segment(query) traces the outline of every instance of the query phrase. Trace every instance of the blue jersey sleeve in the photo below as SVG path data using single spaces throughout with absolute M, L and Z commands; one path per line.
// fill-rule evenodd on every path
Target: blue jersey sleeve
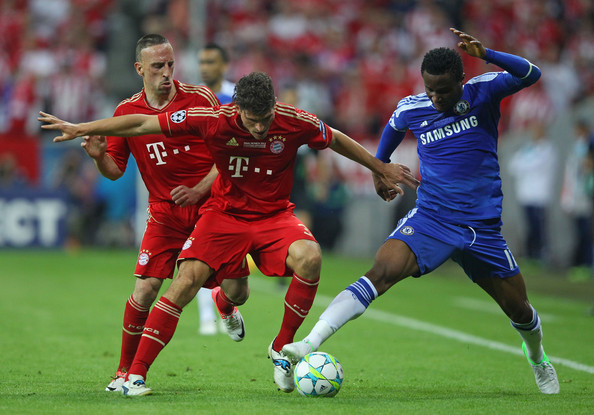
M 488 63 L 492 63 L 507 71 L 509 74 L 518 79 L 522 87 L 525 87 L 533 84 L 541 77 L 541 72 L 539 68 L 524 58 L 514 55 L 502 52 L 495 51 L 490 49 L 486 49 L 486 55 L 485 59 Z
M 395 111 L 387 125 L 385 127 L 382 133 L 376 154 L 377 158 L 387 163 L 390 163 L 390 156 L 402 141 L 405 135 L 406 127 L 404 127 L 402 132 L 396 123 L 398 121 L 397 116 L 398 110 Z

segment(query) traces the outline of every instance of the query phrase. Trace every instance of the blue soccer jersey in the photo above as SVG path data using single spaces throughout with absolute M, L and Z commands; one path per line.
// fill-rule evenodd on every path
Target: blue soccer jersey
M 540 70 L 525 59 L 512 55 L 487 49 L 487 61 L 494 63 L 507 71 L 489 72 L 471 79 L 463 87 L 463 94 L 454 108 L 446 112 L 437 112 L 426 93 L 406 97 L 400 101 L 383 133 L 378 150 L 377 157 L 387 162 L 408 129 L 412 131 L 417 139 L 417 151 L 420 162 L 421 184 L 417 191 L 417 207 L 428 211 L 441 220 L 452 223 L 467 223 L 480 220 L 500 218 L 502 209 L 502 195 L 500 172 L 497 154 L 498 126 L 500 115 L 500 103 L 503 98 L 535 82 L 540 76 Z

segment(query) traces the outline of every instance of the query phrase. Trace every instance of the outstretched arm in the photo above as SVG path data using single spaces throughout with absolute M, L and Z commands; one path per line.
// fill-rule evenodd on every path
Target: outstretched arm
M 389 201 L 395 198 L 397 194 L 403 195 L 404 191 L 397 184 L 403 184 L 415 189 L 419 183 L 417 179 L 413 176 L 409 168 L 405 165 L 397 164 L 385 163 L 374 156 L 361 145 L 340 131 L 332 128 L 333 138 L 330 148 L 336 152 L 366 167 L 374 173 L 374 177 L 384 185 L 382 191 L 377 193 L 385 200 Z
M 541 72 L 539 68 L 524 58 L 504 52 L 495 51 L 491 49 L 485 48 L 479 40 L 468 34 L 451 27 L 451 31 L 460 38 L 459 47 L 469 55 L 475 57 L 486 60 L 487 62 L 495 64 L 503 69 L 515 77 L 520 79 L 522 84 L 525 86 L 533 84 L 540 78 Z
M 68 141 L 80 136 L 93 135 L 128 136 L 136 136 L 148 134 L 159 134 L 162 132 L 156 115 L 133 114 L 109 118 L 88 122 L 75 124 L 64 121 L 48 113 L 41 112 L 37 120 L 46 123 L 40 127 L 43 129 L 60 131 L 62 135 L 54 138 L 54 142 Z

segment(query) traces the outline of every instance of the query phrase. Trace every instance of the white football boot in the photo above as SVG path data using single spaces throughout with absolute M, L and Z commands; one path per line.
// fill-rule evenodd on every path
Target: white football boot
M 145 382 L 143 377 L 139 375 L 134 375 L 132 374 L 128 376 L 128 380 L 122 386 L 122 392 L 124 396 L 143 396 L 152 394 L 152 390 L 146 386 Z
M 243 340 L 245 336 L 245 329 L 243 317 L 235 305 L 231 314 L 227 314 L 221 313 L 217 306 L 217 310 L 221 316 L 223 327 L 224 325 L 225 330 L 231 339 L 237 342 L 239 342 Z M 220 290 L 220 287 L 217 287 L 211 290 L 213 300 L 216 307 L 216 298 Z
M 302 340 L 302 341 L 286 344 L 282 349 L 282 353 L 290 360 L 292 364 L 297 364 L 304 356 L 308 354 L 316 351 L 310 343 Z
M 528 361 L 534 372 L 536 382 L 540 390 L 544 394 L 559 394 L 560 388 L 556 372 L 543 350 L 543 358 L 541 362 L 537 363 L 533 362 L 528 356 L 526 346 L 523 342 L 522 347 L 523 351 Z
M 274 365 L 274 380 L 279 389 L 284 392 L 289 393 L 293 391 L 295 387 L 293 376 L 293 366 L 287 356 L 285 356 L 283 352 L 278 352 L 273 349 L 274 339 L 268 349 L 268 356 L 272 361 Z

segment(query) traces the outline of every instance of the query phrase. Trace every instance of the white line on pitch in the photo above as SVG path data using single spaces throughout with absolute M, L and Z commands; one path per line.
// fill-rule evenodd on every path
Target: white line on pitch
M 453 304 L 461 308 L 493 314 L 497 314 L 502 315 L 502 311 L 500 307 L 493 301 L 486 301 L 469 297 L 453 297 Z M 539 316 L 542 322 L 551 322 L 555 320 L 558 320 L 557 316 L 550 314 L 540 313 L 539 311 Z
M 507 345 L 499 342 L 489 340 L 459 331 L 428 323 L 408 317 L 400 316 L 396 314 L 373 309 L 373 307 L 365 312 L 362 318 L 369 318 L 375 320 L 437 335 L 462 342 L 482 346 L 491 349 L 510 353 L 515 355 L 524 356 L 520 347 Z M 594 367 L 566 359 L 548 355 L 549 359 L 555 363 L 580 371 L 594 374 Z M 250 286 L 254 289 L 272 294 L 283 295 L 276 284 L 265 283 L 257 278 L 250 279 Z M 334 298 L 318 294 L 315 299 L 314 306 L 322 308 L 326 308 Z

